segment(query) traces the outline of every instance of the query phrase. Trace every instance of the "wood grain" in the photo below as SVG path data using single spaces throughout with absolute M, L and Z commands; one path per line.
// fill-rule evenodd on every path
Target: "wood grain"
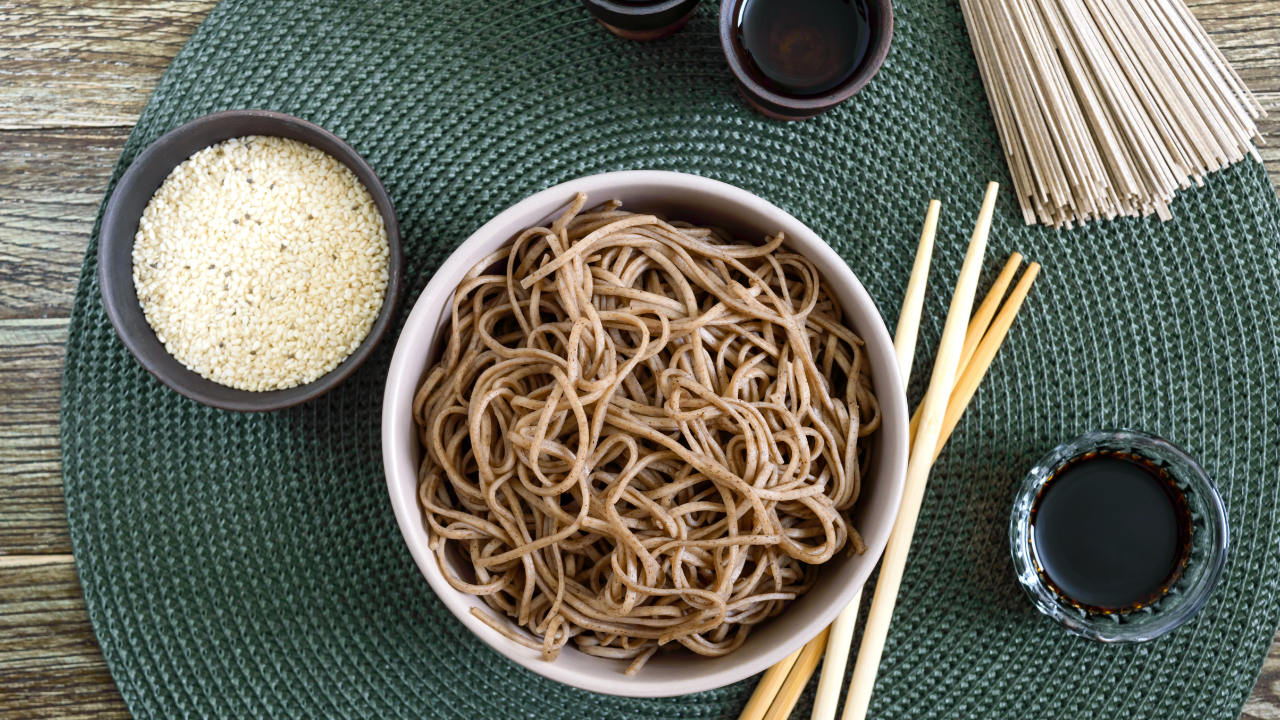
M 0 719 L 57 718 L 95 720 L 125 719 L 130 717 L 105 664 L 82 600 L 80 584 L 73 564 L 65 563 L 0 569 Z
M 163 3 L 145 0 L 1 0 L 0 9 L 0 129 L 131 126 L 135 122 L 160 75 L 215 3 L 208 0 L 171 0 Z
M 67 323 L 81 261 L 104 187 L 128 133 L 167 64 L 215 3 L 209 0 L 0 0 L 0 499 L 0 718 L 128 718 L 128 714 L 105 666 L 86 615 L 74 566 L 64 557 L 71 551 L 63 507 L 58 439 L 60 378 Z M 1191 0 L 1188 4 L 1271 114 L 1258 125 L 1267 142 L 1260 150 L 1272 179 L 1280 185 L 1280 0 Z M 1280 634 L 1242 717 L 1249 720 L 1280 720 Z
M 1265 661 L 1258 681 L 1251 695 L 1243 709 L 1242 720 L 1280 720 L 1280 631 L 1273 640 L 1268 656 Z
M 43 553 L 62 554 L 71 552 L 63 498 L 59 444 L 59 403 L 67 319 L 27 319 L 0 321 L 0 424 L 0 497 L 4 498 L 0 512 L 0 556 Z
M 52 317 L 68 317 L 87 241 L 108 180 L 128 134 L 128 128 L 0 131 L 0 319 Z

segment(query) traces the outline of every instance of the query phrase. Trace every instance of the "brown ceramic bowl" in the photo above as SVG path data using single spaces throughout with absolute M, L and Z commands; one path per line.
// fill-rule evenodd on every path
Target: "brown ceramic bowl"
M 685 25 L 696 9 L 701 0 L 653 0 L 649 2 L 638 0 L 582 0 L 583 6 L 607 29 L 614 34 L 627 39 L 640 41 L 655 40 L 669 35 L 677 31 Z
M 871 80 L 883 64 L 888 54 L 893 34 L 893 10 L 891 0 L 866 0 L 870 30 L 870 39 L 867 53 L 862 62 L 846 80 L 830 90 L 814 95 L 796 95 L 778 91 L 767 86 L 749 67 L 748 57 L 737 32 L 736 19 L 747 0 L 724 0 L 720 7 L 720 38 L 725 57 L 734 75 L 738 89 L 752 107 L 766 116 L 781 120 L 801 120 L 813 117 L 832 108 L 854 95 Z
M 112 192 L 103 218 L 98 247 L 98 278 L 106 312 L 119 337 L 138 362 L 166 386 L 200 403 L 227 410 L 246 412 L 278 410 L 303 403 L 325 394 L 353 373 L 372 353 L 388 327 L 400 294 L 403 261 L 400 232 L 391 198 L 370 166 L 343 140 L 316 125 L 285 114 L 260 110 L 232 110 L 200 117 L 164 135 L 134 160 Z M 308 384 L 282 390 L 255 392 L 237 389 L 208 380 L 183 365 L 166 350 L 144 316 L 133 282 L 133 243 L 143 211 L 172 170 L 196 152 L 219 142 L 248 135 L 278 136 L 304 142 L 323 151 L 347 165 L 369 191 L 384 221 L 389 247 L 387 289 L 380 312 L 362 344 L 332 371 Z

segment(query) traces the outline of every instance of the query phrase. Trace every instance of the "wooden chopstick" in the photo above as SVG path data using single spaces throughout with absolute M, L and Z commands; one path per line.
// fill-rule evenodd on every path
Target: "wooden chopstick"
M 951 302 L 924 403 L 920 428 L 911 452 L 901 507 L 886 548 L 843 715 L 844 720 L 864 720 L 888 631 L 933 458 L 944 420 L 968 326 L 999 184 L 989 183 Z
M 961 374 L 968 365 L 980 341 L 985 335 L 1007 290 L 1023 259 L 1021 253 L 1013 252 L 974 315 L 968 327 L 958 366 Z
M 762 720 L 778 693 L 789 673 L 804 649 L 800 648 L 765 671 L 748 702 L 739 716 L 739 720 Z
M 963 375 L 979 343 L 985 335 L 1010 283 L 1023 259 L 1021 253 L 1013 252 L 1004 267 L 971 320 L 968 326 L 957 372 L 958 377 Z M 913 444 L 918 428 L 922 408 L 920 404 L 916 409 L 911 419 L 909 431 L 910 442 Z M 945 444 L 945 439 L 939 445 Z
M 976 391 L 997 353 L 1040 270 L 1040 264 L 1032 262 L 1029 266 L 992 324 L 990 329 L 977 347 L 972 359 L 956 383 L 953 389 L 944 418 L 940 439 L 932 456 L 935 461 Z
M 966 366 L 953 388 L 933 458 L 935 462 L 986 374 L 1040 270 L 1039 263 L 1031 263 L 994 320 L 987 314 L 985 318 L 975 315 L 966 337 L 966 346 L 973 340 L 970 358 L 960 360 Z M 860 593 L 832 625 L 821 678 L 818 686 L 811 720 L 833 720 L 858 609 Z M 993 285 L 979 309 L 979 313 L 989 306 L 993 313 L 1008 287 L 1009 280 L 1023 256 L 1014 252 L 1001 276 Z
M 934 455 L 936 461 L 994 358 L 1041 267 L 1038 263 L 1031 263 L 1008 300 L 1001 309 L 1000 314 L 982 335 L 975 335 L 976 328 L 972 322 L 966 341 L 973 338 L 975 351 L 985 348 L 982 352 L 976 352 L 967 364 L 962 364 L 949 403 L 941 434 Z M 913 443 L 917 431 L 921 407 L 918 406 L 910 427 L 910 438 Z M 1005 286 L 994 285 L 988 294 L 987 301 L 998 291 L 1002 294 Z M 1010 260 L 1011 265 L 1014 257 L 1021 259 L 1020 254 L 1014 253 Z
M 816 658 L 825 640 L 826 652 L 811 720 L 833 720 L 861 597 L 860 592 L 824 633 L 765 673 L 740 720 L 759 720 L 768 709 L 769 718 L 786 718 L 797 699 L 770 702 L 770 698 L 785 686 L 800 689 L 806 685 L 816 667 Z M 935 461 L 986 373 L 1040 269 L 1038 264 L 1032 263 L 1007 302 L 1000 304 L 1023 258 L 1019 253 L 1013 253 L 967 326 L 953 389 L 933 456 Z M 904 383 L 910 372 L 940 203 L 931 201 L 895 336 L 895 351 Z M 912 419 L 911 439 L 913 446 L 923 404 Z M 800 656 L 809 658 L 808 662 L 796 662 Z
M 820 634 L 803 647 L 795 663 L 778 692 L 764 720 L 787 720 L 800 695 L 816 667 L 825 647 L 830 628 L 824 628 Z
M 926 217 L 895 333 L 894 346 L 904 390 L 909 378 L 915 350 L 941 202 L 932 199 L 928 206 Z M 831 625 L 823 666 L 811 718 L 815 720 L 834 720 L 835 713 L 861 599 L 861 589 Z
M 1040 269 L 1040 264 L 1032 262 L 992 323 L 989 313 L 985 318 L 975 317 L 966 336 L 966 346 L 973 337 L 971 357 L 952 390 L 942 428 L 933 458 L 935 462 L 985 375 L 1008 332 Z M 833 720 L 857 614 L 861 592 L 832 625 L 821 678 L 818 686 L 811 720 Z M 1022 256 L 1014 253 L 1005 269 L 980 306 L 979 311 L 998 305 Z
M 894 337 L 894 347 L 904 390 L 908 382 L 913 360 L 931 260 L 940 208 L 940 202 L 932 199 L 928 206 L 925 221 Z
M 830 627 L 822 673 L 816 691 L 814 707 L 811 716 L 811 720 L 834 720 L 840 692 L 862 596 L 861 588 L 848 606 L 837 617 Z

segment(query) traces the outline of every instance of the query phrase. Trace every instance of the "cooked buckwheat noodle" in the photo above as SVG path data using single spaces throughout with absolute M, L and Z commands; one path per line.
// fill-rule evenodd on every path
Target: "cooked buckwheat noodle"
M 782 233 L 757 246 L 738 242 L 725 232 L 622 211 L 616 200 L 583 213 L 587 196 L 580 194 L 550 227 L 534 227 L 474 266 L 457 288 L 444 357 L 427 372 L 412 406 L 422 446 L 419 497 L 443 574 L 458 591 L 476 595 L 529 631 L 529 636 L 475 608 L 472 613 L 501 634 L 554 660 L 571 638 L 584 654 L 630 660 L 631 675 L 662 645 L 675 642 L 702 656 L 723 656 L 741 645 L 751 629 L 813 586 L 818 566 L 847 545 L 860 554 L 865 546 L 848 518 L 870 458 L 863 438 L 877 429 L 881 416 L 859 337 L 844 326 L 840 306 L 810 260 L 782 249 Z M 452 571 L 447 552 L 453 544 L 475 576 L 464 578 Z

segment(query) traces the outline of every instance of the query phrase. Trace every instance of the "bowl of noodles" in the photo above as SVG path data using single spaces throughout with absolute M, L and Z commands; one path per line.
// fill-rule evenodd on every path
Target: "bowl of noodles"
M 634 697 L 673 696 L 718 688 L 761 672 L 816 636 L 860 591 L 885 547 L 901 498 L 908 453 L 908 415 L 890 336 L 874 302 L 844 261 L 806 225 L 758 196 L 715 180 L 663 171 L 624 171 L 576 179 L 526 198 L 481 227 L 445 261 L 417 301 L 395 348 L 384 397 L 382 452 L 396 520 L 415 561 L 436 594 L 462 624 L 496 651 L 537 674 L 588 691 Z

